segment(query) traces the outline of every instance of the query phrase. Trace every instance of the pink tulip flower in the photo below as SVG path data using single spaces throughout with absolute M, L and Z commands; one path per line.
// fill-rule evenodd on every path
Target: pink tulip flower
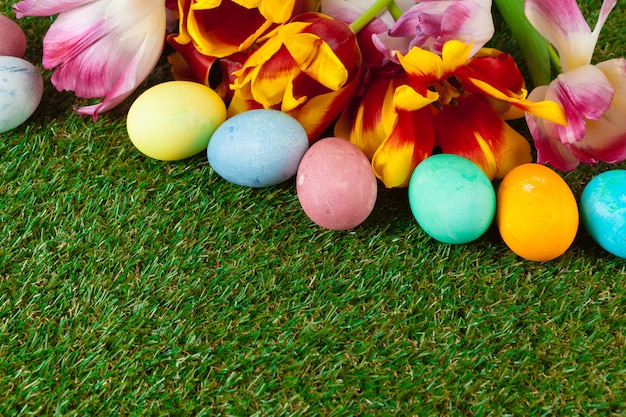
M 402 14 L 396 21 L 388 12 L 382 13 L 359 33 L 359 41 L 365 60 L 375 67 L 381 67 L 390 61 L 399 64 L 397 53 L 406 54 L 414 46 L 440 54 L 443 46 L 448 40 L 457 40 L 472 45 L 471 57 L 492 38 L 495 31 L 491 13 L 491 0 L 400 0 L 396 2 L 399 10 Z M 376 0 L 322 0 L 322 12 L 350 23 L 371 6 Z M 376 53 L 369 51 L 369 42 L 373 43 Z
M 50 80 L 58 90 L 74 91 L 77 96 L 88 99 L 103 98 L 99 103 L 75 108 L 79 114 L 92 116 L 95 121 L 100 113 L 108 111 L 122 102 L 147 78 L 160 58 L 166 33 L 166 13 L 165 0 L 23 0 L 13 5 L 17 18 L 25 16 L 47 16 L 58 15 L 43 39 L 44 49 L 42 63 L 46 69 L 56 69 Z
M 551 99 L 561 105 L 565 111 L 568 124 L 563 127 L 530 114 L 525 116 L 537 150 L 538 163 L 550 164 L 557 169 L 564 171 L 574 170 L 580 162 L 591 164 L 601 161 L 615 163 L 626 159 L 626 63 L 625 58 L 616 58 L 592 65 L 591 60 L 600 31 L 617 0 L 604 0 L 594 30 L 590 29 L 575 0 L 546 1 L 542 0 L 526 0 L 525 13 L 531 23 L 555 48 L 559 54 L 562 71 L 548 86 L 537 87 L 528 97 L 533 100 Z
M 395 22 L 388 34 L 394 38 L 404 38 L 408 40 L 406 52 L 414 45 L 440 54 L 444 44 L 450 40 L 456 40 L 466 43 L 474 43 L 470 55 L 471 57 L 490 40 L 494 33 L 494 26 L 491 11 L 491 0 L 418 0 L 416 5 L 412 7 Z

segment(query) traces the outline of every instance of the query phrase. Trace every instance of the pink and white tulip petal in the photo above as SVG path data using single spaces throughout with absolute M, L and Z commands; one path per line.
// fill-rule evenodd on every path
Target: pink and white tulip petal
M 53 2 L 25 0 L 16 4 L 15 8 L 26 14 L 62 10 L 50 27 L 43 41 L 44 51 L 42 62 L 46 69 L 56 68 L 51 80 L 57 89 L 73 91 L 81 98 L 104 98 L 100 103 L 75 109 L 78 113 L 92 116 L 95 120 L 100 113 L 110 110 L 128 97 L 150 74 L 161 56 L 166 32 L 166 9 L 164 0 L 106 0 Z
M 555 168 L 564 171 L 570 171 L 576 169 L 580 161 L 571 152 L 568 148 L 559 141 L 554 138 L 558 138 L 557 125 L 532 115 L 526 112 L 526 121 L 534 141 L 534 144 L 537 151 L 537 163 L 544 164 L 550 164 Z M 536 88 L 529 94 L 528 99 L 534 101 L 540 101 L 545 100 L 548 86 L 541 86 Z
M 614 125 L 626 130 L 626 58 L 616 58 L 596 64 L 596 68 L 600 70 L 608 80 L 615 92 L 611 106 L 603 115 L 602 117 Z
M 578 142 L 586 135 L 586 125 L 589 120 L 599 120 L 610 107 L 614 96 L 614 90 L 605 75 L 597 67 L 590 65 L 585 65 L 559 75 L 549 86 L 546 97 L 561 104 L 566 114 L 568 125 L 558 127 L 560 141 L 565 144 Z
M 576 0 L 525 0 L 525 13 L 528 19 L 541 35 L 545 37 L 559 52 L 562 68 L 564 72 L 590 63 L 599 34 L 610 12 L 616 4 L 616 0 L 604 0 L 601 9 L 598 20 L 592 32 L 581 12 Z
M 65 12 L 72 9 L 91 3 L 98 1 L 99 0 L 24 0 L 14 4 L 13 8 L 17 18 L 20 18 L 26 16 L 49 16 Z

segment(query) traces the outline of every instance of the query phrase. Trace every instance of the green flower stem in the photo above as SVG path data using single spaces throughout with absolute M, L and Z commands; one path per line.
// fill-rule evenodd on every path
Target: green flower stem
M 554 46 L 548 43 L 547 45 L 551 63 L 557 73 L 561 73 L 562 69 L 559 55 Z
M 400 8 L 395 2 L 394 0 L 391 0 L 387 7 L 394 20 L 398 20 L 403 14 L 404 13 Z
M 522 53 L 532 80 L 535 86 L 546 85 L 550 83 L 551 79 L 550 56 L 548 42 L 536 30 L 529 22 L 524 13 L 524 0 L 493 0 L 502 16 L 507 23 L 515 40 Z
M 388 7 L 394 0 L 378 0 L 358 18 L 349 25 L 353 32 L 357 33 L 365 27 L 371 21 L 382 11 Z

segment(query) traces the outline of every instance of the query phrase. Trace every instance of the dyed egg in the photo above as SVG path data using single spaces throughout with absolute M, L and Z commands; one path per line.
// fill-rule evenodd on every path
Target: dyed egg
M 483 235 L 492 223 L 496 208 L 496 196 L 492 183 L 483 171 L 473 162 L 463 157 L 451 154 L 439 154 L 427 158 L 418 165 L 412 174 L 409 182 L 408 195 L 410 208 L 419 225 L 429 235 L 442 243 L 461 244 L 470 242 Z
M 295 176 L 301 159 L 309 147 L 308 137 L 302 125 L 292 116 L 277 110 L 258 109 L 240 113 L 226 120 L 214 133 L 207 148 L 208 161 L 217 174 L 226 180 L 238 185 L 257 188 L 275 185 Z
M 573 244 L 578 228 L 579 218 L 576 200 L 569 186 L 556 172 L 544 165 L 533 163 L 527 163 L 519 166 L 510 171 L 501 182 L 497 194 L 496 220 L 501 236 L 508 247 L 515 253 L 525 259 L 538 262 L 549 261 L 563 254 Z
M 8 17 L 0 14 L 0 34 L 2 34 L 0 41 L 0 56 L 6 56 L 23 57 L 27 47 L 27 40 L 23 31 L 19 25 Z
M 366 220 L 373 210 L 377 197 L 377 181 L 368 159 L 359 148 L 347 140 L 334 137 L 320 139 L 311 146 L 302 159 L 296 177 L 296 188 L 299 201 L 306 215 L 314 222 L 321 227 L 332 230 L 346 230 L 356 227 Z
M 10 56 L 0 56 L 0 133 L 6 132 L 20 125 L 24 122 L 35 112 L 41 101 L 43 93 L 43 79 L 38 69 L 33 65 L 27 61 L 21 58 Z
M 580 208 L 581 219 L 587 231 L 596 242 L 607 251 L 619 257 L 626 258 L 626 170 L 615 170 L 602 173 L 593 178 L 585 187 L 581 195 Z
M 142 153 L 152 158 L 165 161 L 173 161 L 188 158 L 205 150 L 213 133 L 226 118 L 226 107 L 221 97 L 210 88 L 202 84 L 188 81 L 169 81 L 152 87 L 145 91 L 134 101 L 127 114 L 127 132 L 132 143 Z

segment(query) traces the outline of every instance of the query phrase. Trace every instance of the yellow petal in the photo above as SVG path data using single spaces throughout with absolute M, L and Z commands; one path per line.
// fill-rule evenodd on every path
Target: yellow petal
M 393 99 L 394 107 L 400 109 L 408 111 L 412 111 L 420 109 L 438 100 L 439 94 L 435 92 L 428 90 L 426 96 L 421 95 L 408 85 L 400 85 L 395 91 Z
M 443 80 L 467 62 L 473 45 L 454 40 L 445 43 L 443 47 L 441 56 L 435 53 L 413 46 L 405 56 L 398 52 L 397 55 L 402 66 L 411 78 L 426 78 L 426 82 L 438 80 Z
M 282 111 L 288 113 L 293 110 L 300 106 L 307 101 L 307 96 L 295 97 L 293 90 L 293 77 L 289 77 L 287 83 L 286 88 L 283 89 L 282 102 L 280 102 L 281 108 Z
M 295 61 L 301 70 L 324 86 L 335 91 L 341 88 L 347 81 L 349 75 L 347 69 L 328 44 L 315 35 L 307 33 L 302 33 L 283 40 L 284 44 Z
M 543 119 L 562 125 L 567 125 L 567 121 L 564 110 L 556 102 L 549 100 L 545 100 L 536 102 L 526 99 L 526 90 L 522 90 L 522 94 L 515 94 L 507 95 L 485 82 L 474 78 L 469 78 L 465 80 L 469 82 L 486 94 L 492 97 L 512 104 L 526 111 Z
M 417 164 L 430 155 L 434 146 L 435 134 L 432 118 L 432 113 L 428 108 L 416 111 L 399 111 L 396 124 L 390 134 L 385 139 L 372 158 L 372 166 L 375 174 L 388 188 L 395 187 L 408 187 L 410 177 Z
M 193 0 L 191 6 L 190 4 L 190 9 L 193 10 L 207 10 L 216 8 L 220 6 L 222 2 L 222 0 L 196 0 L 194 3 Z
M 413 155 L 413 145 L 407 142 L 394 146 L 380 146 L 372 158 L 372 167 L 375 174 L 385 185 L 387 188 L 400 187 L 407 187 L 414 167 L 412 163 Z
M 440 56 L 432 52 L 416 47 L 412 47 L 406 55 L 402 55 L 399 51 L 397 54 L 400 63 L 410 77 L 424 77 L 436 80 L 440 79 L 443 75 L 443 62 Z
M 243 3 L 258 1 L 260 3 L 258 7 L 261 14 L 270 21 L 277 23 L 287 23 L 293 14 L 295 4 L 295 0 L 237 0 Z
M 465 65 L 470 55 L 472 49 L 473 43 L 467 44 L 456 40 L 452 40 L 447 42 L 443 45 L 442 52 L 443 70 L 446 74 L 454 72 L 459 68 Z

